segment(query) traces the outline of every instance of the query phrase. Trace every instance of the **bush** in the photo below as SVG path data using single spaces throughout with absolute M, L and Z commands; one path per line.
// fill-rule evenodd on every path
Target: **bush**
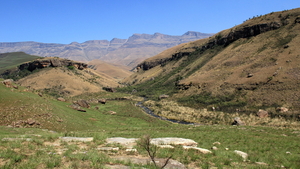
M 68 66 L 66 67 L 70 70 L 74 70 L 76 68 L 73 66 Z

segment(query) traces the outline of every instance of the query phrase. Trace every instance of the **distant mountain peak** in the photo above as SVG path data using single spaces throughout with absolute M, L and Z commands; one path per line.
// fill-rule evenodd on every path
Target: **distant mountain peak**
M 156 55 L 166 49 L 177 45 L 183 43 L 193 41 L 211 36 L 212 35 L 193 31 L 189 31 L 183 35 L 176 35 L 178 36 L 164 34 L 157 32 L 153 34 L 149 34 L 143 33 L 142 34 L 136 33 L 131 36 L 127 39 L 114 38 L 111 40 L 89 40 L 82 43 L 74 42 L 67 44 L 46 43 L 34 42 L 26 42 L 4 43 L 0 43 L 0 53 L 12 52 L 21 51 L 25 52 L 29 54 L 43 56 L 55 56 L 63 58 L 66 58 L 78 61 L 90 61 L 95 59 L 99 59 L 108 62 L 121 64 L 132 67 L 136 66 L 140 62 L 145 59 Z
M 185 33 L 181 36 L 192 36 L 199 37 L 207 35 L 207 33 L 203 33 L 194 31 L 189 31 Z M 212 33 L 211 35 L 213 35 Z

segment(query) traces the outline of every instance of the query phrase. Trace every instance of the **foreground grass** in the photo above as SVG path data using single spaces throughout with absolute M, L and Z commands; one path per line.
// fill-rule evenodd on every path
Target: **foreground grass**
M 0 83 L 1 96 L 0 94 L 1 113 L 0 142 L 0 168 L 105 168 L 107 164 L 120 164 L 138 168 L 140 167 L 151 168 L 151 165 L 140 165 L 112 160 L 112 156 L 147 156 L 145 151 L 139 148 L 137 153 L 127 153 L 122 146 L 114 145 L 120 147 L 120 151 L 102 152 L 95 148 L 105 145 L 105 139 L 111 137 L 139 138 L 147 134 L 153 138 L 160 137 L 178 137 L 192 139 L 198 143 L 198 147 L 209 149 L 213 146 L 217 146 L 218 150 L 212 150 L 213 154 L 202 154 L 194 150 L 184 150 L 181 146 L 173 149 L 159 149 L 156 157 L 166 158 L 172 155 L 172 159 L 177 160 L 190 168 L 208 168 L 212 167 L 223 168 L 279 168 L 283 167 L 290 168 L 297 168 L 300 164 L 300 128 L 283 128 L 256 126 L 207 125 L 196 126 L 175 124 L 159 120 L 144 113 L 140 108 L 135 106 L 135 97 L 128 100 L 108 100 L 106 104 L 100 104 L 96 102 L 91 102 L 91 107 L 84 112 L 75 111 L 69 107 L 72 101 L 79 99 L 89 99 L 130 97 L 117 93 L 101 93 L 84 95 L 62 102 L 47 96 L 39 97 L 35 91 L 24 91 L 24 88 L 14 89 L 2 87 Z M 23 126 L 28 128 L 19 128 L 7 127 L 6 123 L 11 124 L 11 120 L 25 120 L 29 118 L 33 118 L 41 123 L 39 126 Z M 58 140 L 62 136 L 93 137 L 94 141 L 90 143 L 68 143 Z M 239 150 L 249 154 L 248 160 L 244 160 L 232 151 Z M 23 138 L 15 141 L 4 141 L 3 138 Z M 263 161 L 264 165 L 255 163 Z M 215 141 L 222 144 L 214 145 Z M 111 114 L 112 110 L 117 114 Z M 23 139 L 30 138 L 31 140 Z
M 151 125 L 143 127 L 138 127 L 134 126 L 130 127 L 121 127 L 117 128 L 109 127 L 104 130 L 100 128 L 100 123 L 94 125 L 98 128 L 92 131 L 62 132 L 52 132 L 48 130 L 0 127 L 0 139 L 10 137 L 15 138 L 30 138 L 33 140 L 0 141 L 0 168 L 80 168 L 84 167 L 91 168 L 101 168 L 106 164 L 118 164 L 121 162 L 116 162 L 110 159 L 110 157 L 121 155 L 138 155 L 147 156 L 143 149 L 138 149 L 138 153 L 125 153 L 124 148 L 117 152 L 104 153 L 95 149 L 101 145 L 105 145 L 105 139 L 111 137 L 117 137 L 138 138 L 146 134 L 150 134 L 153 138 L 158 137 L 179 137 L 193 139 L 198 143 L 198 147 L 209 149 L 213 146 L 219 148 L 211 154 L 202 154 L 194 150 L 185 150 L 180 147 L 175 147 L 175 149 L 159 149 L 157 157 L 166 158 L 172 155 L 172 159 L 175 159 L 192 168 L 200 167 L 205 168 L 214 167 L 223 168 L 279 168 L 283 166 L 287 168 L 297 168 L 300 164 L 300 147 L 299 142 L 300 134 L 299 130 L 273 128 L 269 127 L 259 127 L 247 126 L 243 127 L 235 126 L 218 125 L 202 126 L 190 126 L 174 124 L 168 124 L 167 127 Z M 67 136 L 71 136 L 94 137 L 94 141 L 90 143 L 67 143 L 57 140 L 61 136 Z M 239 150 L 250 154 L 246 162 L 232 151 Z M 255 162 L 262 162 L 266 165 L 260 165 Z M 215 142 L 220 142 L 220 145 L 214 145 Z M 58 142 L 60 146 L 54 146 Z M 140 165 L 132 165 L 137 167 Z

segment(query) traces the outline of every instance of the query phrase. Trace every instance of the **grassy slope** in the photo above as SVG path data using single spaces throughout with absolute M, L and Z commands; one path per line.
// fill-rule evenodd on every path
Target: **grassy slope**
M 94 60 L 93 60 L 88 63 L 90 68 L 94 69 L 96 72 L 108 75 L 116 79 L 121 80 L 131 75 L 133 73 L 129 71 L 130 69 L 131 68 L 123 65 L 115 65 L 101 61 L 101 60 L 96 59 Z
M 31 61 L 35 59 L 40 58 L 39 56 L 30 55 L 23 52 L 14 52 L 10 53 L 6 53 L 0 54 L 0 73 L 1 73 L 8 69 L 14 68 L 18 66 L 22 63 L 29 61 Z
M 116 87 L 118 84 L 116 80 L 108 76 L 100 75 L 94 71 L 89 69 L 87 70 L 79 70 L 75 69 L 71 70 L 66 67 L 60 67 L 56 68 L 45 68 L 42 70 L 25 77 L 17 81 L 17 83 L 23 86 L 29 86 L 34 89 L 39 90 L 44 90 L 53 95 L 60 96 L 73 96 L 88 92 L 92 93 L 93 92 L 97 92 L 102 91 L 102 87 Z
M 233 112 L 237 109 L 244 110 L 250 112 L 255 112 L 260 108 L 267 109 L 274 114 L 276 107 L 288 107 L 292 113 L 299 114 L 299 66 L 300 58 L 298 45 L 300 41 L 300 23 L 294 23 L 300 12 L 300 8 L 293 10 L 274 13 L 259 17 L 249 20 L 242 24 L 227 30 L 225 30 L 209 38 L 177 46 L 169 49 L 154 57 L 148 59 L 144 62 L 149 62 L 163 58 L 171 58 L 174 53 L 183 52 L 193 52 L 190 55 L 167 63 L 166 65 L 156 67 L 146 71 L 141 71 L 124 80 L 124 83 L 136 84 L 128 89 L 137 88 L 138 94 L 151 96 L 155 99 L 161 94 L 168 94 L 173 95 L 173 99 L 179 100 L 182 104 L 196 108 L 202 108 L 219 107 L 221 111 Z M 278 29 L 261 34 L 253 37 L 240 39 L 226 46 L 216 46 L 203 52 L 196 49 L 208 42 L 219 37 L 226 36 L 231 31 L 236 31 L 245 27 L 257 24 L 268 23 L 273 21 L 280 22 L 288 22 L 289 24 Z M 176 81 L 180 80 L 178 84 L 188 87 L 184 90 L 174 90 Z M 255 74 L 250 78 L 247 77 L 248 73 Z
M 142 112 L 138 107 L 134 106 L 135 101 L 109 101 L 104 105 L 95 103 L 85 112 L 76 111 L 68 107 L 72 100 L 92 98 L 115 98 L 127 96 L 120 93 L 99 93 L 87 94 L 75 97 L 67 102 L 59 102 L 50 97 L 45 96 L 41 97 L 32 92 L 24 92 L 22 87 L 13 90 L 0 84 L 0 89 L 1 125 L 11 124 L 12 121 L 21 120 L 32 118 L 41 123 L 41 128 L 57 131 L 59 133 L 49 133 L 48 131 L 32 128 L 14 128 L 0 127 L 0 138 L 9 137 L 20 137 L 20 134 L 33 139 L 29 146 L 20 146 L 27 145 L 26 141 L 8 142 L 0 141 L 0 166 L 8 168 L 13 166 L 18 168 L 25 167 L 30 167 L 51 168 L 53 160 L 56 160 L 55 167 L 62 168 L 67 165 L 78 165 L 82 167 L 87 166 L 96 168 L 105 163 L 115 163 L 110 160 L 105 158 L 101 161 L 98 157 L 108 156 L 99 152 L 95 152 L 95 147 L 104 144 L 104 139 L 108 137 L 118 137 L 137 138 L 147 134 L 153 137 L 180 137 L 193 139 L 198 143 L 200 147 L 208 149 L 213 146 L 214 142 L 218 141 L 222 144 L 216 146 L 220 148 L 211 155 L 204 155 L 192 150 L 187 151 L 179 147 L 171 150 L 159 150 L 158 157 L 166 157 L 173 153 L 173 159 L 176 159 L 192 168 L 210 166 L 235 168 L 246 167 L 260 167 L 254 162 L 264 162 L 270 165 L 263 168 L 273 168 L 277 166 L 283 165 L 287 167 L 294 167 L 299 165 L 299 147 L 298 143 L 299 139 L 299 130 L 291 129 L 284 129 L 264 127 L 237 127 L 218 125 L 212 126 L 206 125 L 194 127 L 195 126 L 173 124 L 150 117 Z M 60 155 L 49 156 L 49 152 L 56 152 L 55 148 L 44 145 L 43 142 L 50 142 L 54 143 L 59 136 L 74 136 L 95 137 L 95 142 L 86 145 L 85 151 L 91 152 L 83 156 L 67 153 Z M 244 162 L 241 158 L 232 152 L 237 149 L 249 153 L 249 161 Z M 62 149 L 66 148 L 71 152 L 78 151 L 77 145 L 73 145 L 63 144 L 58 148 Z M 99 160 L 96 166 L 93 160 L 96 154 Z M 117 115 L 111 115 L 108 111 L 116 111 Z M 139 149 L 140 154 L 146 156 L 144 151 Z M 42 137 L 37 137 L 33 134 L 40 134 Z M 112 156 L 121 154 L 113 152 Z M 99 106 L 99 110 L 95 110 L 95 106 Z M 57 122 L 59 118 L 63 122 Z M 285 154 L 288 150 L 291 154 Z M 225 148 L 231 149 L 227 152 Z M 46 160 L 51 157 L 52 160 Z
M 143 126 L 150 121 L 158 121 L 153 118 L 149 118 L 146 116 L 141 116 L 141 111 L 137 108 L 129 101 L 120 102 L 118 101 L 110 101 L 104 105 L 95 104 L 85 112 L 79 112 L 68 107 L 71 103 L 58 101 L 46 95 L 43 97 L 38 96 L 38 94 L 30 91 L 24 91 L 25 89 L 21 87 L 18 89 L 13 89 L 7 88 L 2 84 L 0 84 L 1 95 L 0 98 L 0 106 L 2 109 L 1 114 L 2 118 L 0 122 L 1 125 L 10 125 L 14 122 L 21 120 L 26 120 L 30 118 L 40 122 L 42 128 L 51 129 L 56 131 L 85 130 L 94 129 L 94 126 L 98 124 L 101 119 L 101 124 L 105 128 L 118 128 L 123 121 L 130 124 L 134 124 L 137 126 Z M 105 92 L 101 93 L 98 93 L 98 98 L 102 98 L 101 95 L 105 96 Z M 117 112 L 117 115 L 110 115 L 109 111 L 113 111 Z M 94 109 L 95 106 L 100 106 L 99 110 Z M 63 120 L 63 123 L 58 121 Z M 106 123 L 104 125 L 102 120 Z M 93 97 L 94 100 L 97 97 Z

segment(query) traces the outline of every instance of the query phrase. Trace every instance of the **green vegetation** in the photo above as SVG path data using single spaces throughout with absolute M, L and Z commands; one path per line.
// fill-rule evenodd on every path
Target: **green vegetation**
M 164 74 L 159 75 L 159 76 L 152 80 L 147 81 L 143 83 L 118 89 L 118 91 L 123 92 L 131 93 L 134 90 L 138 91 L 134 94 L 137 95 L 147 97 L 154 100 L 158 100 L 158 96 L 163 94 L 172 95 L 178 92 L 178 89 L 176 89 L 176 84 L 180 80 L 184 78 L 189 76 L 202 67 L 209 61 L 218 53 L 222 50 L 222 46 L 216 46 L 212 49 L 208 49 L 210 50 L 203 51 L 199 49 L 192 53 L 188 56 L 183 58 L 178 58 L 178 60 L 170 61 L 172 62 L 168 64 L 175 64 L 176 62 L 180 62 L 180 65 L 176 67 L 170 71 Z M 199 63 L 192 69 L 187 68 L 187 66 L 195 62 L 195 61 L 200 58 L 200 62 L 196 62 Z M 179 59 L 184 59 L 183 63 L 182 61 L 181 63 Z
M 149 81 L 137 84 L 138 78 L 132 86 L 115 89 L 119 92 L 87 93 L 73 97 L 65 97 L 65 102 L 56 100 L 58 96 L 62 96 L 62 86 L 55 86 L 51 88 L 37 91 L 33 89 L 21 87 L 8 88 L 0 83 L 0 141 L 0 168 L 105 168 L 109 165 L 125 165 L 134 168 L 160 168 L 155 159 L 162 158 L 166 161 L 170 158 L 181 162 L 188 168 L 300 168 L 300 148 L 299 144 L 300 130 L 299 116 L 296 109 L 298 104 L 297 91 L 294 87 L 299 73 L 297 62 L 298 56 L 295 45 L 290 43 L 298 40 L 296 35 L 280 31 L 292 29 L 291 23 L 289 28 L 280 28 L 276 30 L 267 32 L 267 36 L 259 35 L 246 39 L 238 40 L 226 47 L 217 45 L 209 46 L 207 50 L 201 47 L 186 45 L 183 51 L 195 48 L 194 52 L 163 64 L 156 72 L 143 76 L 142 71 L 137 72 Z M 150 145 L 150 139 L 159 137 L 178 137 L 192 139 L 198 143 L 198 147 L 210 149 L 212 153 L 204 154 L 199 151 L 191 149 L 187 150 L 180 146 L 168 149 Z M 112 137 L 140 138 L 135 147 L 137 151 L 127 152 L 125 147 L 118 144 L 106 144 L 105 139 Z M 190 125 L 176 124 L 155 118 L 143 112 L 141 108 L 135 103 L 145 100 L 139 96 L 149 98 L 142 104 L 152 110 L 154 114 L 170 119 L 194 123 Z M 120 156 L 148 157 L 152 160 L 152 164 L 135 164 L 129 161 L 113 160 Z M 61 136 L 84 137 L 94 137 L 93 142 L 66 142 L 61 140 Z M 91 107 L 75 110 L 70 107 L 81 99 L 87 100 Z M 269 117 L 260 118 L 255 113 L 262 108 L 268 111 Z M 231 126 L 232 122 L 237 116 L 247 125 Z M 106 152 L 98 149 L 107 146 L 120 148 Z M 245 159 L 235 153 L 235 149 L 249 154 Z M 276 111 L 276 107 L 289 108 L 287 113 Z M 215 40 L 226 36 L 226 31 L 215 35 Z M 272 20 L 264 16 L 256 16 L 255 20 Z M 171 96 L 164 99 L 158 99 L 163 93 Z M 69 73 L 75 68 L 69 66 L 64 68 Z M 25 71 L 17 75 L 21 77 L 29 72 Z M 106 100 L 105 104 L 97 102 L 100 99 Z M 92 77 L 88 81 L 95 82 L 96 78 Z M 273 96 L 280 100 L 273 101 Z M 74 72 L 78 75 L 82 73 L 78 71 Z M 250 27 L 252 21 L 247 21 Z M 162 74 L 153 77 L 158 72 Z M 109 91 L 110 87 L 103 87 Z
M 15 91 L 0 85 L 1 122 L 0 133 L 0 168 L 62 168 L 66 167 L 73 168 L 103 168 L 107 164 L 119 164 L 137 167 L 156 168 L 152 165 L 141 165 L 113 160 L 112 156 L 129 155 L 121 146 L 119 151 L 114 151 L 107 153 L 95 149 L 100 145 L 105 146 L 105 139 L 111 137 L 140 138 L 147 134 L 153 138 L 162 137 L 177 137 L 193 139 L 198 143 L 198 147 L 209 149 L 213 146 L 217 146 L 218 150 L 212 150 L 213 154 L 202 154 L 195 150 L 185 150 L 178 145 L 173 149 L 156 148 L 155 158 L 163 158 L 168 159 L 172 154 L 172 158 L 192 168 L 197 167 L 207 168 L 211 167 L 248 168 L 275 168 L 279 166 L 290 168 L 296 168 L 299 164 L 300 151 L 298 143 L 300 133 L 299 129 L 294 129 L 254 126 L 206 125 L 195 126 L 176 124 L 160 120 L 143 113 L 141 109 L 134 105 L 139 99 L 128 94 L 104 92 L 98 93 L 89 93 L 71 98 L 66 98 L 67 102 L 56 101 L 53 97 L 44 94 L 42 98 L 35 93 L 20 87 Z M 80 112 L 67 107 L 75 100 L 89 98 L 99 99 L 104 98 L 108 99 L 107 104 L 91 103 L 91 108 L 85 108 L 86 112 Z M 10 128 L 4 126 L 11 125 L 14 120 L 25 120 L 29 118 L 33 118 L 41 123 L 39 126 L 26 125 L 27 128 Z M 70 143 L 59 141 L 60 136 L 93 137 L 94 141 L 90 143 Z M 238 150 L 249 153 L 249 158 L 245 161 L 232 151 Z M 138 154 L 148 157 L 147 150 L 137 146 Z M 3 141 L 2 138 L 20 138 L 15 141 Z M 114 98 L 126 98 L 130 100 L 114 100 Z M 220 101 L 207 99 L 212 104 Z M 260 165 L 255 162 L 263 162 L 268 165 Z M 222 99 L 230 102 L 231 97 Z M 201 98 L 195 97 L 196 101 L 201 101 Z M 212 144 L 219 141 L 220 145 Z M 112 116 L 111 111 L 116 112 Z
M 67 66 L 69 70 L 74 70 L 76 68 L 73 66 Z
M 25 69 L 18 71 L 13 71 L 10 73 L 6 75 L 2 75 L 2 78 L 7 79 L 12 79 L 16 81 L 31 74 L 35 73 L 41 70 L 42 69 L 36 69 L 32 71 L 29 71 L 26 67 Z
M 0 60 L 1 58 L 0 67 L 0 74 L 4 72 L 6 70 L 15 68 L 20 65 L 20 64 L 25 62 L 34 60 L 35 59 L 41 58 L 42 57 L 27 54 L 23 52 L 13 52 L 11 53 L 6 53 L 0 54 Z
M 185 106 L 197 108 L 210 107 L 218 107 L 219 112 L 220 111 L 229 112 L 235 112 L 236 109 L 239 108 L 243 107 L 247 104 L 243 101 L 236 100 L 236 95 L 233 94 L 229 95 L 212 96 L 211 93 L 205 92 L 203 94 L 199 95 L 193 95 L 179 98 L 178 101 L 180 103 Z
M 124 155 L 124 149 L 107 154 L 95 149 L 100 145 L 105 144 L 104 139 L 110 137 L 115 137 L 120 136 L 130 138 L 134 137 L 137 138 L 142 137 L 145 133 L 150 134 L 152 138 L 161 137 L 179 137 L 193 139 L 198 143 L 198 147 L 209 149 L 215 145 L 219 149 L 213 150 L 213 154 L 202 154 L 194 150 L 185 150 L 181 147 L 177 146 L 173 149 L 157 148 L 155 157 L 167 159 L 172 154 L 172 159 L 176 159 L 187 166 L 196 167 L 217 167 L 221 168 L 225 167 L 234 168 L 277 168 L 281 166 L 288 168 L 297 168 L 299 165 L 299 147 L 298 143 L 300 130 L 298 130 L 263 127 L 235 127 L 219 125 L 209 126 L 200 126 L 196 127 L 190 126 L 170 124 L 166 127 L 156 127 L 152 125 L 148 127 L 136 127 L 132 125 L 130 129 L 126 131 L 120 128 L 117 130 L 112 127 L 103 129 L 103 124 L 94 125 L 94 130 L 73 132 L 73 136 L 94 137 L 94 141 L 90 143 L 75 143 L 57 142 L 59 136 L 69 135 L 66 133 L 54 133 L 37 129 L 25 129 L 0 127 L 1 134 L 0 139 L 11 137 L 15 137 L 20 138 L 20 134 L 24 138 L 31 138 L 31 141 L 19 140 L 21 141 L 0 141 L 0 156 L 2 168 L 62 168 L 68 166 L 76 167 L 102 168 L 106 164 L 124 164 L 136 167 L 141 167 L 141 165 L 117 162 L 109 157 L 112 156 Z M 250 154 L 246 162 L 232 151 L 239 150 Z M 148 156 L 147 151 L 138 147 L 138 153 L 144 156 Z M 255 163 L 263 161 L 267 165 L 260 165 Z M 219 141 L 220 145 L 212 144 Z M 152 168 L 148 164 L 145 168 Z M 60 144 L 60 146 L 55 146 L 55 144 Z

